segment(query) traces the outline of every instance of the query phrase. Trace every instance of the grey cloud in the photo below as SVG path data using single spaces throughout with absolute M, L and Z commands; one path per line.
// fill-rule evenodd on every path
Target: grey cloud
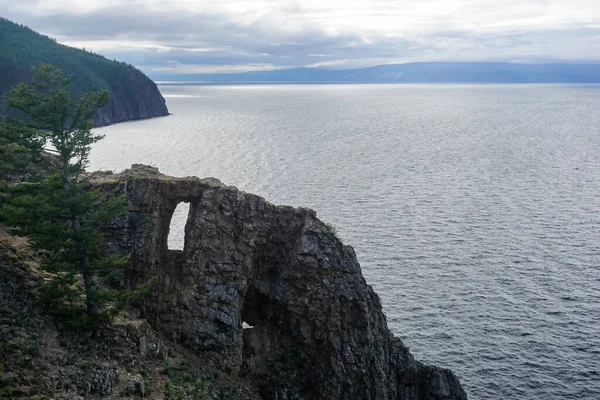
M 103 9 L 88 14 L 68 13 L 41 15 L 25 12 L 23 7 L 11 7 L 8 1 L 0 0 L 0 8 L 4 16 L 63 41 L 89 42 L 93 51 L 95 41 L 124 41 L 152 43 L 161 46 L 161 52 L 142 48 L 126 49 L 104 49 L 100 52 L 111 58 L 117 58 L 145 68 L 162 67 L 170 63 L 214 65 L 272 64 L 276 66 L 300 66 L 345 60 L 344 67 L 408 61 L 447 60 L 464 61 L 473 60 L 505 61 L 563 59 L 580 61 L 584 59 L 600 60 L 600 29 L 576 25 L 558 30 L 506 30 L 502 32 L 485 33 L 459 30 L 441 30 L 428 34 L 416 34 L 410 37 L 398 38 L 371 33 L 366 41 L 359 33 L 333 34 L 327 32 L 316 24 L 307 24 L 304 29 L 289 30 L 284 21 L 279 24 L 258 19 L 251 23 L 238 23 L 226 14 L 212 13 L 184 13 L 180 11 L 158 12 L 128 4 Z M 287 2 L 283 7 L 286 13 L 303 15 L 308 11 L 298 2 Z
M 15 19 L 52 36 L 73 41 L 115 40 L 148 41 L 169 47 L 171 55 L 177 54 L 186 61 L 195 58 L 197 62 L 201 56 L 190 54 L 189 50 L 206 47 L 215 49 L 231 58 L 254 58 L 262 55 L 267 58 L 299 58 L 318 49 L 329 51 L 344 48 L 349 43 L 358 43 L 362 41 L 358 35 L 350 34 L 334 37 L 314 28 L 298 32 L 289 32 L 276 26 L 267 25 L 256 22 L 248 25 L 238 25 L 224 15 L 212 14 L 201 14 L 183 15 L 178 13 L 168 14 L 136 9 L 135 7 L 125 5 L 120 7 L 107 8 L 92 14 L 54 14 L 42 16 L 28 15 L 15 15 Z

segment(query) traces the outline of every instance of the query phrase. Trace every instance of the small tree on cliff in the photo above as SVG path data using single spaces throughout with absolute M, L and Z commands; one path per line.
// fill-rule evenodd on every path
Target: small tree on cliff
M 63 310 L 75 311 L 84 309 L 86 314 L 94 320 L 108 316 L 126 304 L 132 293 L 117 289 L 118 273 L 127 257 L 104 254 L 101 226 L 126 212 L 125 198 L 106 198 L 82 176 L 88 161 L 91 146 L 103 137 L 92 133 L 93 117 L 98 109 L 107 103 L 108 95 L 106 91 L 86 94 L 74 101 L 66 90 L 69 80 L 60 71 L 48 65 L 41 65 L 33 69 L 33 81 L 29 84 L 21 83 L 12 88 L 4 100 L 21 118 L 7 117 L 0 127 L 0 152 L 10 156 L 1 168 L 23 178 L 20 184 L 5 185 L 0 208 L 0 220 L 15 234 L 29 237 L 32 248 L 45 250 L 43 267 L 54 276 L 45 286 L 43 291 L 47 301 L 60 303 Z

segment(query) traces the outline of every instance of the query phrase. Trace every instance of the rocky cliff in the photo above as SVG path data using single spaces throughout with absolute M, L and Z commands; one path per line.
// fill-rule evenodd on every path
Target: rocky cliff
M 176 178 L 163 175 L 151 167 L 135 165 L 121 174 L 97 173 L 91 175 L 93 183 L 108 195 L 126 193 L 131 204 L 130 214 L 106 228 L 107 250 L 132 252 L 127 274 L 131 287 L 152 277 L 158 277 L 158 283 L 150 298 L 140 305 L 140 315 L 157 331 L 200 357 L 204 364 L 254 383 L 263 399 L 383 399 L 390 400 L 467 399 L 457 377 L 449 370 L 423 364 L 415 360 L 401 341 L 389 331 L 378 296 L 364 280 L 353 249 L 343 244 L 312 210 L 273 205 L 258 196 L 241 192 L 214 179 Z M 176 206 L 183 201 L 190 204 L 183 251 L 169 250 L 167 244 L 170 222 Z
M 134 120 L 139 120 L 169 115 L 166 103 L 159 90 L 156 84 L 135 68 L 129 68 L 122 73 L 121 79 L 113 81 L 107 81 L 106 87 L 110 92 L 108 104 L 99 110 L 94 119 L 95 125 L 97 127 L 109 125 L 116 123 Z
M 68 89 L 73 98 L 89 92 L 107 89 L 110 93 L 109 103 L 99 111 L 95 118 L 96 127 L 125 121 L 143 119 L 168 115 L 166 104 L 155 83 L 133 66 L 105 58 L 91 52 L 62 45 L 50 38 L 39 34 L 24 26 L 13 23 L 0 17 L 0 118 L 7 112 L 2 103 L 2 97 L 11 87 L 20 82 L 28 82 L 31 78 L 30 68 L 41 63 L 51 64 L 62 70 L 73 79 Z

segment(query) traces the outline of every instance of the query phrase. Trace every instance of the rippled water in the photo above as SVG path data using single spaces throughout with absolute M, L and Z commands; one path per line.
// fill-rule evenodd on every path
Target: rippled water
M 313 207 L 321 219 L 334 224 L 345 242 L 355 247 L 366 278 L 380 295 L 392 329 L 420 360 L 451 368 L 459 375 L 471 399 L 600 399 L 600 86 L 470 85 L 253 85 L 244 86 L 160 86 L 173 116 L 103 128 L 106 139 L 94 146 L 91 168 L 120 170 L 137 161 L 153 165 L 172 175 L 214 176 L 241 189 L 260 194 L 273 203 Z M 180 215 L 175 229 L 181 238 L 185 216 Z

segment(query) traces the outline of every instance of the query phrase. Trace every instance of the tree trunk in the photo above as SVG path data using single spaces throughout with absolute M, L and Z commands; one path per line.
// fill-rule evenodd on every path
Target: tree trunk
M 72 218 L 71 223 L 76 236 L 77 249 L 80 255 L 81 271 L 83 278 L 86 298 L 85 300 L 88 316 L 91 316 L 99 314 L 99 308 L 97 303 L 93 299 L 93 294 L 95 285 L 90 267 L 89 257 L 86 252 L 82 237 L 81 228 L 81 224 L 77 218 Z
M 89 256 L 88 256 L 83 239 L 81 224 L 71 209 L 71 226 L 76 236 L 76 240 L 77 250 L 80 257 L 80 271 L 83 277 L 84 283 L 85 295 L 86 311 L 88 316 L 94 316 L 99 314 L 99 306 L 93 299 L 94 287 L 95 285 L 92 272 L 90 266 Z M 66 193 L 71 193 L 71 186 L 68 178 L 69 176 L 66 167 L 62 175 L 63 187 Z

